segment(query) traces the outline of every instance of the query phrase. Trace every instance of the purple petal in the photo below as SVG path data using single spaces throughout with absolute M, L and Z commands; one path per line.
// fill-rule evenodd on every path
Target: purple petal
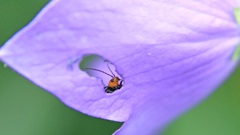
M 81 0 L 61 1 L 54 0 L 38 16 L 35 20 L 6 43 L 0 52 L 1 60 L 33 82 L 56 96 L 67 105 L 79 111 L 92 116 L 117 121 L 127 121 L 116 134 L 154 134 L 161 130 L 175 118 L 207 97 L 228 76 L 238 63 L 230 60 L 235 48 L 239 42 L 239 27 L 234 18 L 233 9 L 240 4 L 233 0 L 218 1 L 210 0 L 196 1 L 192 0 L 178 1 L 170 0 L 166 1 L 126 0 L 116 1 L 100 0 L 96 1 L 92 0 L 85 1 Z M 105 93 L 100 79 L 90 77 L 78 68 L 78 64 L 84 56 L 90 54 L 95 54 L 101 56 L 115 65 L 118 72 L 124 79 L 124 86 L 119 90 L 111 94 Z

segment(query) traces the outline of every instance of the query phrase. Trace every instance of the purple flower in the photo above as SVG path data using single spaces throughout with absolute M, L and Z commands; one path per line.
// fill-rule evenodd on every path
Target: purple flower
M 37 85 L 52 93 L 68 106 L 81 112 L 96 117 L 117 121 L 125 121 L 124 125 L 114 134 L 127 135 L 155 134 L 163 129 L 170 122 L 181 114 L 197 104 L 213 92 L 215 88 L 221 84 L 236 66 L 237 62 L 232 60 L 232 55 L 240 39 L 240 32 L 239 27 L 234 17 L 234 8 L 240 5 L 236 0 L 215 1 L 211 0 L 196 1 L 192 0 L 178 1 L 171 0 L 165 1 L 155 0 L 113 0 L 109 1 L 105 0 L 73 0 L 69 1 L 63 0 L 54 0 L 28 26 L 18 33 L 0 49 L 0 59 L 21 74 L 32 81 Z M 84 56 L 94 54 L 101 56 L 115 65 L 118 72 L 124 79 L 124 86 L 113 93 L 105 93 L 100 79 L 90 77 L 78 68 L 78 64 Z

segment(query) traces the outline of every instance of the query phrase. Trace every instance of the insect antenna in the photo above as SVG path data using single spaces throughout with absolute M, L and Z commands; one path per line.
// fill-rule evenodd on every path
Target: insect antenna
M 114 77 L 115 77 L 115 76 L 109 67 L 108 62 L 107 64 L 109 70 L 110 70 Z
M 86 69 L 95 70 L 101 72 L 110 76 L 113 78 L 114 76 L 111 75 L 101 70 L 96 69 L 92 68 L 84 68 Z

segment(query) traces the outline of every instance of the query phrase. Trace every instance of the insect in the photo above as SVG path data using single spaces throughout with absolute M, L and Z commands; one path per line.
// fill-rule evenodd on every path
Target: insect
M 121 88 L 123 85 L 122 84 L 123 80 L 120 79 L 116 76 L 115 76 L 109 67 L 108 63 L 107 62 L 108 69 L 111 71 L 112 75 L 109 74 L 101 70 L 96 69 L 92 68 L 87 68 L 85 69 L 95 70 L 103 73 L 112 77 L 113 78 L 109 81 L 108 86 L 105 86 L 104 88 L 106 93 L 112 93 L 117 90 Z M 120 81 L 120 84 L 117 83 Z

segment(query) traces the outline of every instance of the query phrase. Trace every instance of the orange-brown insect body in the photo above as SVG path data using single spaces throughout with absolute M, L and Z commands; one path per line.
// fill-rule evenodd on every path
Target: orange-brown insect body
M 113 87 L 118 86 L 118 81 L 121 80 L 117 77 L 112 78 L 109 82 L 108 87 Z
M 109 74 L 101 70 L 96 69 L 92 68 L 85 68 L 88 69 L 95 70 L 103 73 L 108 75 L 112 77 L 112 78 L 109 82 L 108 86 L 105 86 L 104 88 L 106 93 L 112 93 L 117 90 L 121 88 L 123 86 L 122 83 L 123 81 L 114 75 L 110 68 L 109 67 L 107 62 L 107 65 L 112 74 L 112 75 Z M 118 81 L 120 81 L 120 84 L 118 84 Z

